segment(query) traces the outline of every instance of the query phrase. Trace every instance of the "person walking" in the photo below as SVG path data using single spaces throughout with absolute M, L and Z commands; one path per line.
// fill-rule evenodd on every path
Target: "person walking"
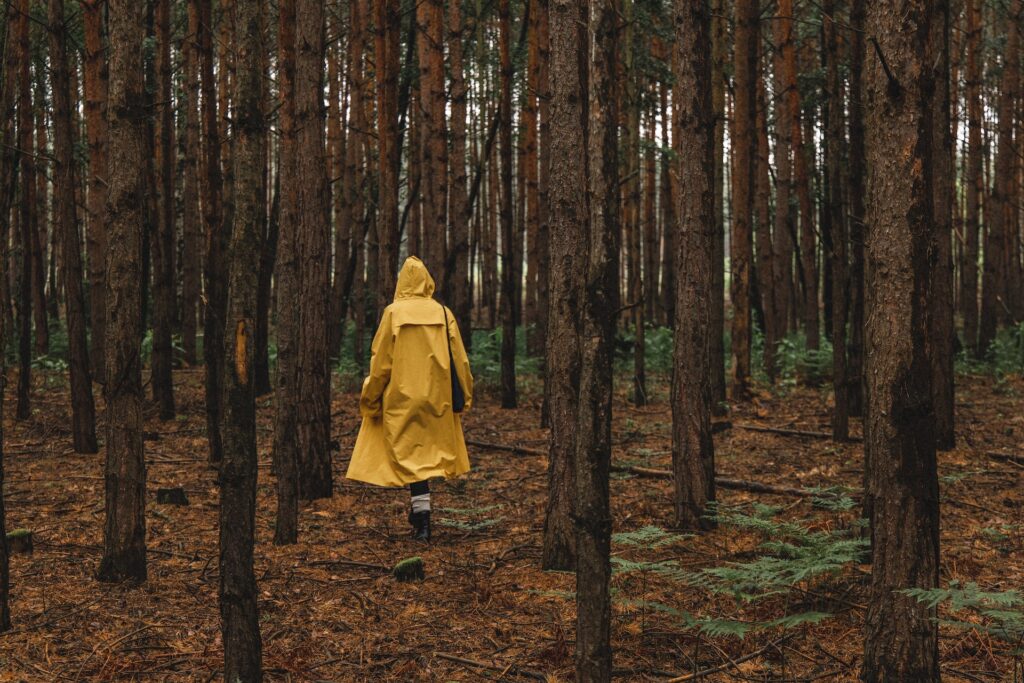
M 473 383 L 469 362 L 455 318 L 449 309 L 433 298 L 435 283 L 420 258 L 409 256 L 398 275 L 394 299 L 384 310 L 372 344 L 369 374 L 363 383 L 360 399 L 362 421 L 346 476 L 350 479 L 387 487 L 409 487 L 411 499 L 410 521 L 413 539 L 430 541 L 430 496 L 428 479 L 436 477 L 451 478 L 469 472 L 470 466 L 459 414 L 471 406 Z

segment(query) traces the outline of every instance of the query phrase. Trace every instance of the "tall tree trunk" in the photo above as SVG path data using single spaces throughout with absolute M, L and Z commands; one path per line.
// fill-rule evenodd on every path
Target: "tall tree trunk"
M 982 0 L 966 0 L 966 104 L 968 124 L 967 158 L 965 172 L 966 216 L 965 216 L 960 300 L 962 312 L 965 344 L 974 357 L 979 357 L 978 263 L 979 253 L 979 232 L 981 228 L 981 207 L 983 192 L 983 151 L 982 142 L 983 108 L 982 97 L 984 56 L 981 49 L 982 33 Z
M 157 190 L 158 214 L 152 242 L 153 266 L 153 342 L 151 360 L 151 382 L 154 401 L 158 403 L 160 420 L 172 420 L 175 414 L 172 371 L 173 363 L 172 331 L 175 315 L 175 268 L 174 263 L 175 241 L 175 155 L 172 88 L 171 39 L 171 0 L 157 0 L 156 9 L 157 47 L 156 60 L 158 103 L 158 124 L 156 157 L 158 184 Z
M 395 283 L 399 243 L 398 226 L 398 179 L 400 155 L 398 124 L 398 90 L 400 35 L 400 3 L 396 0 L 373 0 L 375 29 L 375 49 L 377 112 L 377 128 L 379 155 L 378 215 L 376 225 L 377 244 L 376 287 L 376 309 L 381 310 L 389 304 Z
M 537 210 L 538 273 L 537 282 L 537 348 L 542 350 L 547 348 L 548 314 L 550 303 L 550 220 L 551 210 L 550 205 L 551 151 L 552 147 L 550 103 L 551 98 L 550 59 L 550 0 L 537 0 L 532 11 L 536 16 L 538 32 L 536 40 L 538 44 L 538 114 L 539 126 L 538 153 L 539 168 L 538 175 Z M 546 378 L 546 352 L 542 359 Z
M 297 161 L 293 180 L 298 184 L 299 211 L 297 217 L 299 262 L 297 376 L 298 382 L 299 492 L 303 500 L 331 497 L 333 492 L 330 441 L 330 378 L 328 336 L 329 293 L 330 289 L 329 200 L 325 165 L 323 90 L 324 30 L 324 10 L 321 0 L 296 0 L 296 44 L 294 94 Z
M 550 230 L 549 253 L 552 267 L 548 274 L 549 300 L 546 355 L 547 397 L 550 426 L 548 488 L 542 567 L 548 570 L 569 570 L 575 567 L 575 539 L 573 523 L 573 501 L 575 493 L 574 459 L 576 454 L 578 391 L 580 376 L 580 352 L 576 321 L 581 313 L 582 263 L 580 257 L 586 246 L 584 231 L 587 223 L 585 142 L 584 129 L 588 114 L 583 105 L 586 85 L 582 63 L 587 37 L 580 23 L 585 19 L 584 6 L 579 0 L 550 0 L 551 85 Z
M 105 3 L 101 0 L 82 0 L 84 39 L 84 103 L 88 154 L 86 251 L 88 260 L 89 314 L 91 327 L 90 358 L 94 379 L 102 382 L 105 376 L 103 342 L 105 337 L 104 314 L 104 263 L 106 243 L 107 143 L 107 71 L 103 40 L 103 8 Z
M 451 75 L 451 110 L 450 209 L 449 213 L 450 243 L 445 265 L 444 297 L 451 307 L 467 350 L 472 347 L 472 289 L 469 284 L 469 222 L 471 209 L 467 196 L 466 147 L 467 88 L 463 63 L 463 30 L 461 0 L 449 0 L 449 22 L 447 35 Z
M 673 158 L 668 150 L 672 149 L 669 130 L 673 123 L 669 120 L 668 97 L 669 84 L 663 83 L 659 85 L 660 97 L 660 114 L 662 123 L 661 140 L 660 179 L 661 183 L 659 200 L 662 215 L 663 237 L 661 299 L 664 312 L 663 323 L 670 328 L 675 328 L 675 300 L 676 296 L 675 255 L 676 248 L 674 244 L 677 218 L 676 209 L 676 191 L 673 179 Z M 714 190 L 714 181 L 712 177 L 712 193 Z M 711 292 L 709 287 L 708 297 L 710 302 Z M 710 354 L 708 358 L 710 364 Z
M 263 221 L 266 209 L 266 198 L 263 192 L 263 152 L 266 129 L 262 108 L 264 78 L 262 53 L 265 48 L 261 0 L 235 0 L 234 28 L 237 69 L 234 84 L 234 211 L 230 242 L 228 326 L 231 331 L 225 338 L 224 391 L 222 432 L 223 438 L 223 457 L 220 468 L 221 497 L 219 519 L 219 593 L 224 651 L 224 679 L 230 681 L 261 681 L 261 642 L 257 604 L 258 593 L 253 566 L 257 471 L 257 461 L 254 353 Z
M 622 14 L 617 2 L 588 3 L 588 46 L 578 53 L 588 71 L 586 135 L 587 171 L 586 195 L 590 197 L 583 276 L 578 288 L 580 351 L 579 397 L 575 451 L 577 578 L 576 681 L 609 681 L 612 673 L 611 631 L 610 554 L 612 523 L 609 490 L 609 475 L 611 458 L 612 382 L 612 359 L 618 304 L 618 262 L 621 234 L 619 222 L 618 126 L 616 65 L 619 58 L 619 23 Z
M 289 303 L 298 301 L 299 293 L 298 196 L 300 183 L 287 180 L 296 178 L 298 160 L 295 119 L 296 99 L 295 94 L 296 0 L 287 0 L 279 3 L 278 58 L 278 72 L 280 159 L 279 237 L 275 283 L 275 293 L 278 301 L 276 334 L 277 348 L 277 368 L 275 384 L 275 414 L 273 460 L 277 475 L 277 506 L 274 541 L 278 546 L 297 542 L 299 484 L 298 391 L 298 337 L 299 315 L 296 305 Z
M 51 103 L 47 101 L 47 70 L 44 60 L 39 57 L 34 70 L 35 78 L 35 164 L 36 200 L 32 206 L 32 224 L 34 228 L 31 235 L 33 316 L 34 324 L 34 351 L 36 356 L 47 356 L 50 348 L 48 322 L 48 300 L 46 290 L 47 268 L 46 250 L 50 209 L 48 198 L 49 188 L 49 177 L 48 166 L 51 159 L 48 148 L 47 114 Z
M 3 398 L 6 388 L 6 356 L 0 356 L 0 634 L 11 629 L 10 597 L 9 549 L 6 530 L 6 516 L 3 490 L 4 489 L 3 426 Z M 0 339 L 6 339 L 6 322 L 0 317 Z
M 206 301 L 204 323 L 205 394 L 210 462 L 217 463 L 221 460 L 220 417 L 221 385 L 224 344 L 224 318 L 226 303 L 224 262 L 226 245 L 222 211 L 221 149 L 213 65 L 212 30 L 212 11 L 209 3 L 200 2 L 200 26 L 199 37 L 202 134 L 206 142 L 204 153 L 204 168 L 200 187 L 204 218 L 206 244 L 204 266 L 205 295 Z
M 795 222 L 791 206 L 791 199 L 793 195 L 791 154 L 792 146 L 792 124 L 789 119 L 790 110 L 786 90 L 788 86 L 785 76 L 785 54 L 793 39 L 792 3 L 788 0 L 781 0 L 778 15 L 773 22 L 773 35 L 776 46 L 773 68 L 774 82 L 774 96 L 776 108 L 774 157 L 775 163 L 776 193 L 773 242 L 774 254 L 773 291 L 775 298 L 774 312 L 776 317 L 777 336 L 781 338 L 789 329 L 790 305 L 793 276 L 792 262 L 794 250 Z
M 31 151 L 33 147 L 33 116 L 30 63 L 30 41 L 29 22 L 30 0 L 20 0 L 15 21 L 14 33 L 17 41 L 18 65 L 18 147 L 25 152 L 19 154 L 19 180 L 21 188 L 18 217 L 20 232 L 21 268 L 18 299 L 19 350 L 19 375 L 17 393 L 16 420 L 26 420 L 31 416 L 30 395 L 31 391 L 32 331 L 32 243 L 35 230 L 34 207 L 36 199 L 35 158 Z
M 280 164 L 274 164 L 274 178 L 270 211 L 264 222 L 266 226 L 263 236 L 260 264 L 255 342 L 256 350 L 254 377 L 256 395 L 261 396 L 271 393 L 273 388 L 270 372 L 269 345 L 269 333 L 272 299 L 272 280 L 276 262 L 279 230 L 280 202 Z
M 346 319 L 351 280 L 349 269 L 353 226 L 350 182 L 347 149 L 353 138 L 346 120 L 349 113 L 348 99 L 345 95 L 345 65 L 347 58 L 340 39 L 327 48 L 327 81 L 328 85 L 327 138 L 328 148 L 327 161 L 329 188 L 332 196 L 331 221 L 333 228 L 333 269 L 329 307 L 328 334 L 328 350 L 330 359 L 339 357 Z M 340 33 L 342 24 L 332 12 L 329 16 L 328 32 L 335 34 Z M 349 30 L 349 43 L 354 39 Z
M 673 268 L 676 273 L 674 367 L 672 387 L 674 503 L 676 525 L 690 529 L 708 528 L 707 508 L 715 499 L 714 468 L 714 448 L 711 430 L 711 368 L 708 362 L 712 335 L 716 333 L 711 323 L 712 258 L 715 229 L 714 152 L 715 119 L 711 98 L 711 9 L 707 1 L 693 2 L 674 0 L 674 20 L 678 39 L 673 53 L 674 89 L 674 145 L 678 166 L 677 224 L 665 228 L 673 232 Z
M 735 159 L 732 182 L 732 230 L 730 244 L 731 299 L 733 311 L 731 340 L 732 356 L 732 395 L 734 400 L 744 400 L 750 394 L 751 335 L 751 274 L 753 255 L 751 218 L 753 212 L 755 153 L 756 89 L 758 53 L 758 6 L 756 0 L 737 0 L 735 6 L 736 36 L 735 57 Z
M 502 408 L 517 408 L 516 370 L 515 366 L 516 344 L 516 328 L 518 320 L 517 281 L 517 265 L 518 253 L 513 222 L 512 143 L 512 83 L 513 71 L 510 45 L 511 35 L 509 0 L 498 0 L 500 89 L 499 104 L 500 183 L 501 275 L 502 325 L 501 366 Z
M 936 3 L 925 0 L 884 0 L 867 5 L 867 34 L 878 41 L 876 58 L 868 62 L 865 77 L 868 177 L 867 189 L 868 225 L 867 259 L 866 372 L 869 398 L 866 448 L 870 454 L 867 495 L 872 499 L 872 584 L 866 619 L 865 656 L 862 676 L 865 681 L 939 681 L 938 632 L 935 610 L 900 592 L 912 588 L 934 588 L 938 585 L 939 509 L 929 349 L 930 256 L 935 222 L 933 128 L 934 65 L 939 50 L 932 25 L 942 17 Z
M 444 0 L 424 0 L 416 4 L 416 19 L 419 30 L 416 42 L 419 56 L 421 106 L 423 127 L 423 175 L 429 181 L 422 184 L 421 191 L 423 198 L 425 251 L 426 262 L 436 269 L 442 268 L 444 264 L 447 218 L 447 170 L 448 154 L 444 50 Z M 437 275 L 444 276 L 444 270 Z
M 866 0 L 851 0 L 850 21 L 855 30 L 852 36 L 850 65 L 849 108 L 849 150 L 848 157 L 849 185 L 849 236 L 850 252 L 849 283 L 849 341 L 847 349 L 848 365 L 848 405 L 850 416 L 864 416 L 866 400 L 864 393 L 864 315 L 865 281 L 864 268 L 865 222 L 865 157 L 864 104 L 862 96 L 862 75 L 865 57 L 865 40 L 863 29 L 865 24 Z
M 725 0 L 712 0 L 712 104 L 716 119 L 715 142 L 715 202 L 716 232 L 713 246 L 712 265 L 711 351 L 710 355 L 712 391 L 712 409 L 715 414 L 722 413 L 726 410 L 725 355 L 724 340 L 725 315 L 724 304 L 725 233 L 724 190 L 725 170 L 723 154 L 724 149 L 726 64 L 729 59 L 727 36 L 727 8 Z
M 954 410 L 954 347 L 955 341 L 952 242 L 954 195 L 953 142 L 951 122 L 950 63 L 950 0 L 931 2 L 931 23 L 934 63 L 929 64 L 934 84 L 931 107 L 932 131 L 934 224 L 932 235 L 932 280 L 929 285 L 931 309 L 929 319 L 929 356 L 932 368 L 932 387 L 935 416 L 935 434 L 937 449 L 945 451 L 955 447 Z M 1010 223 L 1016 233 L 1016 221 Z
M 146 580 L 145 511 L 146 472 L 142 434 L 141 332 L 140 301 L 142 230 L 144 223 L 144 184 L 138 169 L 142 167 L 146 133 L 142 59 L 145 30 L 145 4 L 130 0 L 107 0 L 110 42 L 109 65 L 108 122 L 109 126 L 108 243 L 106 263 L 106 372 L 105 395 L 107 406 L 106 463 L 106 517 L 103 554 L 98 573 L 100 581 Z
M 527 353 L 532 356 L 539 354 L 543 347 L 540 324 L 541 311 L 538 307 L 538 286 L 544 274 L 540 274 L 539 209 L 538 137 L 538 103 L 540 72 L 540 13 L 538 0 L 533 0 L 528 11 L 529 17 L 527 80 L 524 92 L 521 119 L 522 156 L 520 161 L 524 183 L 525 205 L 519 208 L 525 212 L 525 228 L 527 245 L 526 256 L 527 264 L 525 300 L 523 320 L 526 328 Z
M 1006 28 L 1007 40 L 997 108 L 998 126 L 998 148 L 996 154 L 990 206 L 992 211 L 986 211 L 987 232 L 984 253 L 984 265 L 979 342 L 980 351 L 986 354 L 995 338 L 998 322 L 1007 319 L 1010 294 L 1008 286 L 1013 241 L 1016 228 L 1014 206 L 1011 200 L 1015 178 L 1013 173 L 1014 157 L 1017 153 L 1013 139 L 1016 100 L 1020 82 L 1020 31 L 1014 29 L 1020 25 L 1022 9 L 1021 0 L 1010 0 L 1008 20 L 1003 24 Z
M 49 37 L 54 133 L 54 188 L 56 203 L 54 221 L 54 229 L 60 237 L 64 272 L 65 302 L 68 336 L 68 354 L 71 397 L 73 446 L 76 453 L 96 453 L 98 449 L 95 427 L 95 411 L 93 398 L 86 324 L 86 304 L 82 287 L 83 273 L 75 199 L 74 138 L 66 46 L 68 39 L 66 29 L 63 0 L 49 0 L 48 11 Z
M 764 74 L 758 73 L 757 79 L 756 147 L 755 190 L 756 239 L 757 255 L 755 277 L 759 298 L 753 302 L 760 305 L 763 346 L 762 363 L 769 381 L 774 383 L 776 375 L 775 355 L 779 336 L 776 327 L 777 315 L 775 311 L 774 251 L 770 205 L 771 183 L 770 179 L 767 99 Z
M 200 107 L 199 100 L 200 78 L 200 53 L 198 47 L 201 32 L 199 0 L 188 0 L 188 30 L 181 47 L 185 85 L 183 102 L 184 132 L 185 141 L 182 159 L 182 251 L 181 336 L 185 362 L 190 365 L 196 364 L 198 358 L 196 345 L 197 321 L 200 310 L 202 247 L 202 238 L 199 200 L 200 196 L 199 164 L 201 150 L 200 143 Z
M 845 110 L 844 97 L 839 61 L 839 39 L 835 16 L 837 11 L 836 0 L 826 0 L 823 13 L 824 49 L 826 64 L 826 100 L 824 104 L 825 128 L 825 162 L 827 214 L 831 238 L 830 265 L 832 276 L 832 323 L 834 408 L 832 422 L 833 439 L 843 441 L 849 438 L 849 398 L 851 381 L 859 383 L 859 378 L 849 373 L 846 341 L 848 312 L 847 305 L 847 245 L 846 214 L 842 188 L 842 176 L 844 129 L 843 115 Z

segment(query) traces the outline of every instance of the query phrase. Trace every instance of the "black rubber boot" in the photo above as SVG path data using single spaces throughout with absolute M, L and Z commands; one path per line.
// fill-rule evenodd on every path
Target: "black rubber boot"
M 413 528 L 411 535 L 413 539 L 426 542 L 430 542 L 430 511 L 416 513 L 410 512 L 409 517 L 409 521 Z

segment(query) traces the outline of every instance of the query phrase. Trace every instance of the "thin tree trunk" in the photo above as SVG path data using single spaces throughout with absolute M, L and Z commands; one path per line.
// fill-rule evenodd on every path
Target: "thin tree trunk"
M 88 220 L 86 238 L 86 250 L 88 259 L 89 313 L 91 327 L 90 358 L 94 379 L 102 382 L 105 376 L 103 342 L 105 337 L 104 266 L 106 242 L 107 146 L 107 69 L 103 41 L 103 8 L 105 3 L 101 0 L 82 0 L 84 39 L 84 104 L 87 135 L 88 171 L 86 200 Z
M 932 122 L 933 184 L 934 215 L 932 263 L 932 280 L 929 285 L 931 309 L 929 319 L 929 355 L 932 366 L 932 387 L 935 416 L 935 434 L 937 449 L 944 451 L 955 447 L 954 408 L 954 347 L 955 341 L 952 242 L 954 195 L 953 142 L 951 122 L 950 63 L 950 11 L 949 0 L 932 3 L 932 25 L 935 62 L 932 66 L 934 82 L 933 101 L 931 107 Z M 1013 220 L 1010 224 L 1015 232 L 1017 223 Z
M 174 321 L 175 287 L 174 277 L 175 225 L 175 153 L 173 120 L 170 7 L 171 0 L 157 0 L 156 13 L 157 41 L 156 63 L 158 100 L 158 133 L 156 153 L 158 184 L 157 190 L 158 214 L 152 244 L 154 277 L 153 282 L 153 343 L 151 359 L 151 382 L 154 401 L 158 403 L 160 419 L 166 421 L 175 417 L 172 370 L 173 364 L 172 331 Z
M 416 5 L 416 19 L 419 29 L 416 43 L 419 55 L 421 108 L 423 125 L 422 134 L 423 158 L 422 171 L 428 180 L 422 186 L 425 242 L 423 251 L 427 263 L 437 269 L 444 265 L 447 218 L 447 172 L 448 154 L 444 51 L 444 0 L 423 0 Z M 437 275 L 445 276 L 443 271 Z
M 714 452 L 711 429 L 711 368 L 708 362 L 714 329 L 711 324 L 712 259 L 715 230 L 714 152 L 715 120 L 711 98 L 711 10 L 707 1 L 693 2 L 675 0 L 674 18 L 678 40 L 674 48 L 674 146 L 679 164 L 678 223 L 665 228 L 673 232 L 673 268 L 676 272 L 674 370 L 672 386 L 674 503 L 676 525 L 688 529 L 708 528 L 711 524 L 706 516 L 708 505 L 715 501 Z
M 34 333 L 34 351 L 36 356 L 48 355 L 50 346 L 48 324 L 48 299 L 46 293 L 47 268 L 46 249 L 50 208 L 48 197 L 49 180 L 47 167 L 51 159 L 48 148 L 47 113 L 51 103 L 47 102 L 47 70 L 41 58 L 35 68 L 35 151 L 36 156 L 34 180 L 37 184 L 35 196 L 36 200 L 32 206 L 32 231 L 30 244 L 32 260 L 32 286 Z
M 212 38 L 212 11 L 209 3 L 200 2 L 200 27 L 199 38 L 202 135 L 206 142 L 204 153 L 204 170 L 200 184 L 201 200 L 204 216 L 206 246 L 204 263 L 205 305 L 204 329 L 205 391 L 209 453 L 209 461 L 214 464 L 221 460 L 220 417 L 221 385 L 224 344 L 224 320 L 226 297 L 224 277 L 225 243 L 222 210 L 221 146 L 217 116 L 216 85 L 214 80 Z
M 294 96 L 297 163 L 293 182 L 298 183 L 298 291 L 297 366 L 299 461 L 299 493 L 303 500 L 331 497 L 333 492 L 330 441 L 330 379 L 328 335 L 330 276 L 330 245 L 329 195 L 326 181 L 323 107 L 324 9 L 320 0 L 296 0 L 296 42 Z
M 501 367 L 502 407 L 508 409 L 517 407 L 516 370 L 515 366 L 516 346 L 516 328 L 518 320 L 517 283 L 516 279 L 518 254 L 513 223 L 512 142 L 512 82 L 513 72 L 510 41 L 511 36 L 509 0 L 498 0 L 500 91 L 499 106 L 500 179 L 501 279 L 501 318 L 502 322 Z
M 235 0 L 233 16 L 237 67 L 234 83 L 234 208 L 230 242 L 228 326 L 231 331 L 225 338 L 224 391 L 222 432 L 223 438 L 223 457 L 220 468 L 219 561 L 219 594 L 224 652 L 224 677 L 226 681 L 261 681 L 261 642 L 257 604 L 258 593 L 253 566 L 257 471 L 257 458 L 254 359 L 261 247 L 266 198 L 263 192 L 263 152 L 266 129 L 263 112 L 263 61 L 261 54 L 265 48 L 261 0 Z
M 30 66 L 30 36 L 28 20 L 31 0 L 20 0 L 14 31 L 18 46 L 18 145 L 21 150 L 20 159 L 19 179 L 21 188 L 18 218 L 20 231 L 21 266 L 18 301 L 19 341 L 19 376 L 17 392 L 16 420 L 27 420 L 31 415 L 30 395 L 31 391 L 32 331 L 32 243 L 35 230 L 34 207 L 36 199 L 35 158 L 31 151 L 33 147 L 33 115 Z
M 525 301 L 523 320 L 526 327 L 527 354 L 532 356 L 537 355 L 543 347 L 538 323 L 541 316 L 537 293 L 541 279 L 547 275 L 539 272 L 540 250 L 539 233 L 538 116 L 538 101 L 540 73 L 540 16 L 538 0 L 532 0 L 529 15 L 527 80 L 523 100 L 523 108 L 521 113 L 522 139 L 521 173 L 524 183 L 525 205 L 519 209 L 525 212 L 525 227 L 527 246 L 527 271 Z
M 732 182 L 732 230 L 730 244 L 731 297 L 733 312 L 731 341 L 732 355 L 732 396 L 734 400 L 744 400 L 750 394 L 751 332 L 751 274 L 753 255 L 751 222 L 754 203 L 754 176 L 756 145 L 755 134 L 756 110 L 756 79 L 759 45 L 757 28 L 758 8 L 756 0 L 737 0 L 735 7 L 736 16 L 735 77 L 735 160 Z
M 108 111 L 109 134 L 108 241 L 106 264 L 106 372 L 105 395 L 107 406 L 106 463 L 106 521 L 104 529 L 104 550 L 98 573 L 100 581 L 144 581 L 147 575 L 145 536 L 145 495 L 146 473 L 143 444 L 140 298 L 142 229 L 144 224 L 143 181 L 138 169 L 142 167 L 145 138 L 142 48 L 145 35 L 145 6 L 133 0 L 108 0 L 109 33 L 110 37 Z
M 765 77 L 758 72 L 757 81 L 756 151 L 755 186 L 756 244 L 757 252 L 755 279 L 759 296 L 753 303 L 760 304 L 763 339 L 762 363 L 769 382 L 774 382 L 776 375 L 775 357 L 778 335 L 776 326 L 777 316 L 775 309 L 774 251 L 770 206 L 770 193 L 769 144 L 767 124 L 767 97 L 765 91 Z
M 56 203 L 54 219 L 54 229 L 60 237 L 64 270 L 65 301 L 68 335 L 68 353 L 72 417 L 73 446 L 76 453 L 96 453 L 98 449 L 95 427 L 95 411 L 93 398 L 86 325 L 86 304 L 82 288 L 83 274 L 75 200 L 74 145 L 70 86 L 68 76 L 67 39 L 63 0 L 50 0 L 48 7 L 49 36 L 54 134 L 54 187 Z
M 574 461 L 576 451 L 578 391 L 580 372 L 580 353 L 576 322 L 581 312 L 582 263 L 580 257 L 586 245 L 584 230 L 587 222 L 584 126 L 588 115 L 583 105 L 586 83 L 582 73 L 581 56 L 586 44 L 586 34 L 581 27 L 584 6 L 577 0 L 550 0 L 551 88 L 551 115 L 550 260 L 546 363 L 550 428 L 547 507 L 545 516 L 542 567 L 547 570 L 569 570 L 575 567 L 575 540 L 573 518 L 575 484 Z
M 445 277 L 443 290 L 446 301 L 450 301 L 466 350 L 472 349 L 472 289 L 469 284 L 469 206 L 467 194 L 466 147 L 467 87 L 464 73 L 462 12 L 460 0 L 449 0 L 449 20 L 447 36 L 451 75 L 451 113 L 450 206 L 449 218 L 450 228 L 450 242 L 444 272 Z
M 182 254 L 181 334 L 185 360 L 188 365 L 195 365 L 198 357 L 196 344 L 197 322 L 200 310 L 202 247 L 202 233 L 199 202 L 200 196 L 199 160 L 201 155 L 200 138 L 200 107 L 199 100 L 200 78 L 200 53 L 198 46 L 201 34 L 199 0 L 188 0 L 188 31 L 182 42 L 182 58 L 185 84 L 184 93 L 184 131 L 185 141 L 182 160 Z
M 832 422 L 833 439 L 843 441 L 849 438 L 849 398 L 851 380 L 859 383 L 859 378 L 850 374 L 846 346 L 848 312 L 847 307 L 847 237 L 844 199 L 842 195 L 842 174 L 844 131 L 843 115 L 845 108 L 839 61 L 839 39 L 835 16 L 837 11 L 836 0 L 826 0 L 823 13 L 826 68 L 826 100 L 824 104 L 826 131 L 825 149 L 826 199 L 831 239 L 830 262 L 832 277 L 832 323 L 834 408 Z
M 849 341 L 847 349 L 848 367 L 848 403 L 850 416 L 864 416 L 866 397 L 864 393 L 864 315 L 865 281 L 864 267 L 865 223 L 865 159 L 864 104 L 862 96 L 862 74 L 865 56 L 865 38 L 863 32 L 867 0 L 853 0 L 850 15 L 851 25 L 857 29 L 853 32 L 851 50 L 849 106 L 849 145 L 848 162 L 850 195 L 848 199 L 850 259 L 849 276 Z
M 299 295 L 298 270 L 299 253 L 298 238 L 298 182 L 287 182 L 296 177 L 298 163 L 296 145 L 295 108 L 295 52 L 296 0 L 288 0 L 279 3 L 278 60 L 280 158 L 279 162 L 280 192 L 278 256 L 275 277 L 275 293 L 278 301 L 276 334 L 277 346 L 277 370 L 275 384 L 275 414 L 273 460 L 277 475 L 277 506 L 274 541 L 278 546 L 297 542 L 299 485 L 298 388 L 297 357 L 299 315 L 296 304 Z
M 986 211 L 987 232 L 984 253 L 984 265 L 979 342 L 980 352 L 987 353 L 995 339 L 998 323 L 1007 318 L 1010 294 L 1008 284 L 1010 277 L 1012 247 L 1016 226 L 1013 202 L 1015 177 L 1013 173 L 1014 158 L 1017 153 L 1013 139 L 1015 108 L 1020 79 L 1020 31 L 1014 29 L 1020 25 L 1022 6 L 1021 0 L 1012 0 L 1007 10 L 1009 14 L 1005 23 L 1007 40 L 997 108 L 998 126 L 998 148 L 995 156 L 994 179 L 990 201 L 991 211 Z
M 725 122 L 725 68 L 729 57 L 727 37 L 727 9 L 725 0 L 712 0 L 712 105 L 716 119 L 715 142 L 715 202 L 716 232 L 713 246 L 712 267 L 711 351 L 710 355 L 712 391 L 712 409 L 715 414 L 724 413 L 726 406 L 725 356 L 724 339 L 725 315 L 724 303 L 725 283 L 724 279 L 725 245 L 725 219 L 724 206 L 725 166 L 723 157 Z
M 862 676 L 865 681 L 939 681 L 937 612 L 900 591 L 913 588 L 935 588 L 938 584 L 939 508 L 929 350 L 930 254 L 933 242 L 935 200 L 931 192 L 935 165 L 932 130 L 934 71 L 938 47 L 933 23 L 942 15 L 929 0 L 884 0 L 867 5 L 867 34 L 877 41 L 878 58 L 868 62 L 865 81 L 868 176 L 867 188 L 868 226 L 867 260 L 866 371 L 869 398 L 866 448 L 870 454 L 867 495 L 871 498 L 872 559 L 871 590 L 866 619 L 865 656 Z
M 400 156 L 398 125 L 398 90 L 400 35 L 400 9 L 398 0 L 373 0 L 375 29 L 375 63 L 377 71 L 376 82 L 379 158 L 378 215 L 376 224 L 377 246 L 376 278 L 373 282 L 376 289 L 376 309 L 381 310 L 389 304 L 395 283 L 399 243 L 398 226 L 398 179 Z
M 618 304 L 618 260 L 621 230 L 619 223 L 618 127 L 616 64 L 618 59 L 621 9 L 615 1 L 588 4 L 588 46 L 578 54 L 587 69 L 587 193 L 590 198 L 583 278 L 579 283 L 580 376 L 575 459 L 577 554 L 576 580 L 577 612 L 576 647 L 576 681 L 610 681 L 612 672 L 611 632 L 610 553 L 612 522 L 609 491 L 611 453 L 612 387 L 612 360 Z

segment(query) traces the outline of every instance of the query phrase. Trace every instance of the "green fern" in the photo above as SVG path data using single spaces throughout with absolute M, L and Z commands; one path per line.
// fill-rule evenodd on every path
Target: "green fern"
M 1011 654 L 1017 657 L 1024 656 L 1024 594 L 1016 590 L 1002 591 L 982 591 L 974 581 L 964 584 L 953 580 L 947 588 L 936 588 L 932 589 L 914 588 L 901 591 L 931 609 L 947 603 L 950 612 L 972 614 L 981 618 L 981 622 L 958 619 L 943 619 L 939 622 L 953 627 L 986 633 L 1002 641 L 1011 647 Z
M 616 533 L 612 535 L 612 543 L 651 548 L 655 548 L 679 542 L 693 537 L 693 534 L 681 534 L 668 532 L 656 526 L 646 526 L 634 531 Z

